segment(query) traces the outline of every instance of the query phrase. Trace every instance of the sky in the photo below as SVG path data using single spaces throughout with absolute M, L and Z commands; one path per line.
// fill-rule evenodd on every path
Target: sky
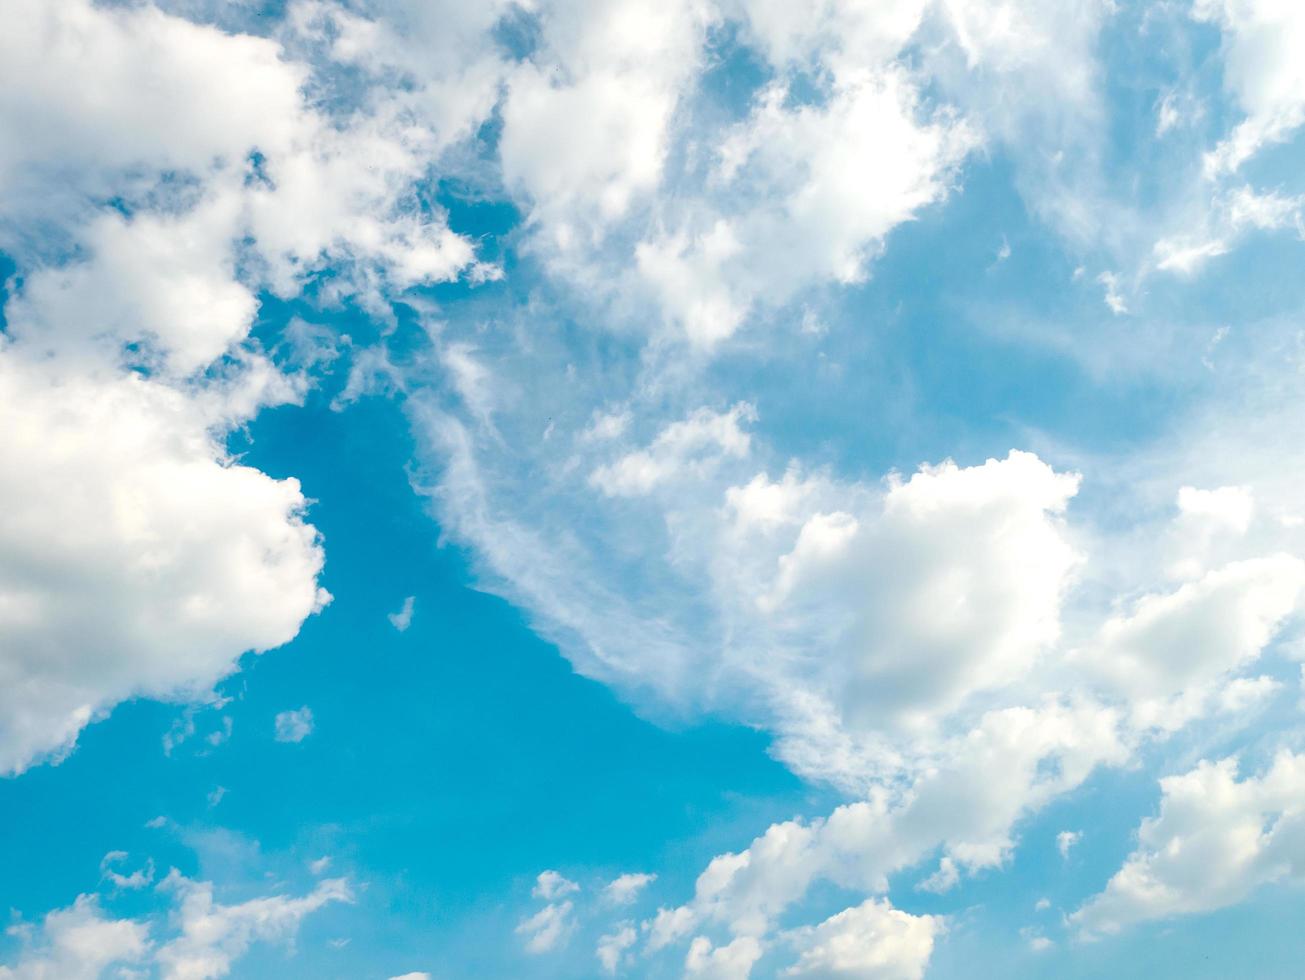
M 343 0 L 1 0 L 0 5 L 0 845 L 0 980 L 605 978 L 1296 977 L 1305 904 L 1305 276 L 1305 6 L 1283 0 Z

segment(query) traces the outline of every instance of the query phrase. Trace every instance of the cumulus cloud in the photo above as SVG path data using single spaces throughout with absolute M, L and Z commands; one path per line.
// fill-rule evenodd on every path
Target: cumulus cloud
M 595 953 L 604 972 L 610 975 L 615 975 L 627 950 L 636 945 L 638 934 L 632 922 L 623 922 L 613 932 L 602 935 L 597 942 Z
M 690 945 L 684 966 L 686 976 L 703 978 L 703 980 L 746 980 L 753 966 L 764 951 L 760 943 L 753 937 L 739 937 L 724 945 L 714 946 L 708 938 L 700 936 L 694 939 Z
M 566 878 L 558 872 L 551 870 L 545 870 L 538 875 L 535 886 L 532 890 L 532 896 L 549 901 L 579 892 L 580 887 L 577 883 Z
M 312 711 L 306 706 L 299 709 L 289 710 L 278 713 L 274 720 L 274 730 L 276 741 L 283 742 L 297 743 L 304 740 L 314 730 L 314 720 Z
M 1206 912 L 1236 903 L 1261 886 L 1278 881 L 1299 880 L 1305 872 L 1305 823 L 1302 819 L 1302 793 L 1305 789 L 1305 758 L 1283 750 L 1262 774 L 1238 779 L 1238 761 L 1234 758 L 1202 763 L 1188 773 L 1162 778 L 1160 813 L 1143 821 L 1138 831 L 1138 846 L 1102 891 L 1069 918 L 1083 934 L 1115 933 L 1135 923 Z
M 573 913 L 574 905 L 570 900 L 565 900 L 549 904 L 524 920 L 517 927 L 516 932 L 525 937 L 525 947 L 528 952 L 534 954 L 546 953 L 560 947 L 569 939 L 574 927 Z
M 1265 145 L 1286 139 L 1305 119 L 1305 70 L 1296 54 L 1305 43 L 1305 15 L 1297 5 L 1267 0 L 1197 0 L 1192 9 L 1194 18 L 1215 24 L 1223 31 L 1224 80 L 1247 116 L 1206 158 L 1206 168 L 1212 175 L 1236 170 Z
M 740 427 L 741 423 L 755 420 L 757 414 L 751 405 L 742 403 L 725 412 L 715 412 L 708 408 L 699 409 L 686 419 L 669 425 L 661 431 L 647 448 L 630 453 L 609 464 L 598 467 L 590 475 L 589 482 L 609 496 L 637 496 L 647 494 L 661 485 L 710 470 L 721 457 L 742 457 L 747 455 L 750 443 L 749 435 Z
M 0 439 L 0 452 L 10 463 L 0 474 L 0 634 L 4 640 L 0 663 L 0 771 L 19 772 L 36 760 L 69 751 L 84 726 L 130 696 L 199 698 L 233 669 L 244 651 L 272 649 L 294 638 L 303 620 L 329 600 L 316 581 L 324 560 L 315 530 L 302 519 L 307 504 L 295 479 L 275 480 L 228 457 L 212 431 L 226 419 L 220 391 L 198 398 L 136 375 L 61 377 L 26 360 L 14 344 L 0 348 L 0 392 L 9 409 Z
M 95 895 L 80 895 L 72 905 L 46 914 L 39 927 L 20 924 L 10 930 L 21 944 L 11 965 L 0 964 L 0 978 L 11 980 L 96 980 L 116 965 L 124 976 L 136 976 L 134 969 L 155 967 L 162 980 L 215 980 L 229 975 L 234 964 L 255 943 L 292 939 L 304 917 L 331 902 L 352 900 L 345 880 L 324 881 L 312 892 L 301 898 L 274 895 L 229 905 L 215 901 L 212 883 L 188 880 L 174 870 L 156 887 L 173 902 L 167 922 L 153 918 L 113 918 L 104 914 Z
M 604 887 L 603 894 L 608 901 L 617 905 L 627 905 L 633 903 L 646 887 L 657 879 L 657 875 L 649 873 L 627 873 L 619 876 Z
M 425 106 L 425 128 L 403 116 L 410 89 L 343 114 L 321 94 L 321 66 L 307 63 L 326 5 L 296 4 L 280 37 L 264 37 L 192 22 L 151 5 L 41 4 L 24 0 L 12 8 L 0 47 L 0 125 L 11 137 L 0 154 L 0 244 L 19 266 L 8 296 L 0 355 L 0 395 L 12 406 L 0 447 L 10 464 L 0 482 L 4 560 L 0 560 L 0 672 L 8 698 L 0 698 L 0 771 L 11 773 L 70 750 L 81 728 L 129 696 L 198 699 L 235 668 L 240 655 L 283 645 L 328 598 L 316 585 L 324 557 L 296 480 L 273 480 L 227 455 L 224 438 L 268 405 L 299 401 L 308 382 L 278 369 L 248 339 L 263 290 L 294 298 L 329 266 L 324 303 L 351 297 L 379 316 L 388 315 L 388 299 L 412 287 L 466 275 L 478 282 L 494 275 L 416 189 L 454 132 L 434 130 L 458 113 Z
M 1084 664 L 1136 703 L 1139 723 L 1171 727 L 1185 720 L 1184 711 L 1210 684 L 1256 659 L 1289 616 L 1298 609 L 1305 590 L 1305 562 L 1287 553 L 1227 564 L 1168 593 L 1141 596 L 1130 613 L 1112 617 L 1103 624 L 1096 645 L 1081 656 Z M 1174 704 L 1168 700 L 1182 694 L 1184 700 Z
M 409 595 L 404 600 L 399 610 L 386 616 L 392 625 L 398 632 L 405 632 L 410 625 L 414 611 L 415 597 Z
M 573 896 L 580 891 L 580 885 L 553 870 L 545 870 L 537 876 L 531 895 L 547 903 L 544 907 L 521 921 L 516 928 L 517 934 L 525 937 L 525 947 L 528 952 L 534 954 L 546 953 L 562 947 L 569 941 L 575 928 L 574 903 L 568 896 Z
M 345 879 L 324 880 L 310 893 L 300 898 L 275 896 L 251 899 L 241 903 L 226 905 L 215 900 L 212 883 L 192 881 L 174 871 L 158 886 L 173 893 L 177 905 L 176 922 L 177 936 L 158 948 L 156 959 L 165 980 L 209 980 L 229 975 L 234 961 L 243 956 L 253 943 L 283 940 L 293 936 L 306 916 L 332 902 L 352 901 L 351 891 Z
M 1062 859 L 1067 859 L 1071 850 L 1081 839 L 1082 833 L 1078 831 L 1070 831 L 1066 830 L 1057 834 L 1056 841 L 1056 847 Z
M 71 906 L 48 913 L 38 929 L 24 926 L 12 927 L 10 931 L 20 939 L 21 949 L 12 965 L 0 965 L 0 977 L 4 980 L 96 980 L 113 965 L 126 966 L 140 962 L 150 950 L 148 925 L 129 919 L 115 919 L 105 916 L 95 896 L 81 895 Z
M 783 304 L 801 289 L 827 282 L 854 283 L 865 277 L 867 263 L 890 230 L 945 195 L 953 169 L 975 143 L 968 129 L 949 116 L 919 117 L 918 96 L 910 81 L 901 73 L 869 71 L 839 75 L 826 104 L 791 106 L 787 86 L 778 82 L 760 95 L 751 117 L 729 134 L 721 145 L 716 180 L 727 186 L 739 184 L 748 207 L 703 218 L 641 243 L 636 254 L 641 275 L 659 290 L 667 312 L 698 344 L 711 344 L 733 334 L 755 303 Z
M 871 899 L 840 912 L 816 926 L 800 930 L 789 937 L 802 949 L 799 961 L 785 971 L 785 975 L 828 978 L 855 977 L 864 980 L 920 980 L 931 957 L 935 936 L 944 929 L 943 920 L 935 916 L 915 916 L 893 908 L 885 901 Z

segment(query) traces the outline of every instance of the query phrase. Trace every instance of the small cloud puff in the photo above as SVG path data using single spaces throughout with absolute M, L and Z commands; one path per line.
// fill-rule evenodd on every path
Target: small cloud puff
M 404 599 L 401 609 L 394 613 L 388 614 L 388 618 L 393 627 L 400 632 L 405 632 L 410 626 L 414 610 L 415 596 L 409 596 Z
M 657 878 L 657 874 L 645 873 L 627 873 L 621 875 L 609 883 L 604 889 L 604 897 L 613 904 L 624 905 L 632 903 L 643 889 Z
M 306 706 L 296 710 L 290 710 L 278 713 L 275 718 L 275 741 L 297 743 L 302 741 L 314 730 L 314 721 L 312 711 Z

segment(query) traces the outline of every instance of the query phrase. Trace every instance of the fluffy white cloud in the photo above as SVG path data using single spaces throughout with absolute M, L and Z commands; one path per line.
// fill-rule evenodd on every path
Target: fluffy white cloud
M 1102 627 L 1096 645 L 1081 656 L 1083 663 L 1138 704 L 1140 723 L 1167 726 L 1165 699 L 1182 693 L 1190 700 L 1216 680 L 1256 659 L 1291 613 L 1298 609 L 1305 590 L 1305 561 L 1288 554 L 1231 562 L 1169 593 L 1143 595 L 1128 614 L 1112 616 Z
M 1195 18 L 1217 24 L 1224 33 L 1224 80 L 1247 116 L 1207 157 L 1206 168 L 1212 175 L 1236 170 L 1264 145 L 1283 140 L 1305 121 L 1305 70 L 1298 53 L 1305 44 L 1305 13 L 1299 5 L 1281 0 L 1195 0 L 1192 11 Z
M 565 944 L 570 938 L 575 926 L 574 914 L 574 902 L 566 897 L 580 892 L 580 886 L 554 870 L 545 870 L 538 875 L 531 893 L 533 897 L 549 903 L 537 912 L 521 921 L 516 928 L 516 933 L 526 938 L 525 948 L 529 953 L 538 954 L 549 952 Z
M 638 935 L 632 922 L 623 922 L 613 932 L 602 935 L 597 942 L 595 953 L 605 973 L 612 975 L 616 973 L 627 950 L 635 945 Z
M 139 963 L 150 950 L 147 924 L 129 919 L 114 919 L 104 916 L 94 895 L 81 895 L 71 906 L 47 913 L 39 930 L 24 926 L 10 927 L 10 933 L 17 936 L 23 945 L 14 965 L 0 965 L 0 979 L 5 980 L 98 980 L 110 966 Z
M 627 905 L 635 901 L 641 892 L 657 878 L 657 874 L 643 873 L 627 873 L 621 875 L 607 884 L 603 891 L 604 897 L 610 902 L 617 905 Z
M 699 204 L 689 222 L 641 242 L 636 253 L 641 275 L 657 289 L 668 315 L 698 344 L 710 345 L 734 333 L 755 303 L 784 304 L 800 290 L 828 282 L 853 283 L 865 277 L 867 263 L 892 228 L 912 218 L 919 209 L 944 197 L 954 168 L 975 143 L 966 127 L 947 115 L 925 116 L 917 106 L 918 94 L 904 73 L 865 71 L 840 77 L 824 104 L 793 106 L 786 85 L 778 82 L 761 94 L 751 116 L 729 133 L 720 145 L 716 174 L 723 198 L 743 201 L 743 207 L 714 214 Z
M 393 613 L 388 614 L 387 618 L 395 629 L 400 632 L 405 632 L 410 625 L 414 611 L 415 597 L 408 595 L 404 600 L 399 610 Z
M 322 881 L 314 891 L 300 898 L 274 895 L 227 906 L 215 900 L 212 883 L 187 880 L 174 870 L 157 888 L 174 902 L 167 921 L 106 917 L 94 895 L 80 895 L 71 906 L 47 913 L 39 928 L 19 924 L 9 930 L 22 944 L 12 965 L 0 964 L 0 977 L 4 980 L 98 980 L 113 965 L 121 968 L 120 976 L 137 976 L 133 969 L 155 967 L 161 980 L 212 980 L 229 975 L 234 964 L 254 943 L 292 939 L 304 917 L 331 902 L 352 900 L 345 880 Z M 151 933 L 165 932 L 172 937 L 160 942 L 151 938 Z
M 517 933 L 525 937 L 525 947 L 528 953 L 539 954 L 549 952 L 565 944 L 570 937 L 574 927 L 573 911 L 574 903 L 568 900 L 550 903 L 533 915 L 520 922 L 516 929 Z
M 508 77 L 500 149 L 504 181 L 532 205 L 531 221 L 544 227 L 551 246 L 563 252 L 590 244 L 609 222 L 625 214 L 636 197 L 654 190 L 661 180 L 672 118 L 701 61 L 710 5 L 696 0 L 625 0 L 595 3 L 590 0 L 563 0 L 538 8 L 540 44 Z
M 0 473 L 0 692 L 0 771 L 18 772 L 38 758 L 69 750 L 81 728 L 126 697 L 198 697 L 232 670 L 245 650 L 268 650 L 294 638 L 302 621 L 329 598 L 315 584 L 324 560 L 315 530 L 301 520 L 306 503 L 296 480 L 274 480 L 227 457 L 213 431 L 227 418 L 219 391 L 194 396 L 136 375 L 58 377 L 24 360 L 12 345 L 0 350 L 0 397 L 8 407 L 0 438 L 0 454 L 9 462 Z
M 1236 758 L 1201 763 L 1188 773 L 1166 777 L 1160 783 L 1162 795 L 1159 816 L 1144 820 L 1138 831 L 1138 846 L 1103 891 L 1071 916 L 1071 922 L 1084 934 L 1113 933 L 1135 923 L 1209 911 L 1239 902 L 1259 886 L 1281 880 L 1299 880 L 1305 873 L 1305 758 L 1284 750 L 1261 775 L 1239 779 Z
M 818 642 L 837 656 L 829 659 L 833 682 L 847 717 L 880 726 L 916 713 L 951 709 L 971 692 L 1012 682 L 1058 639 L 1060 605 L 1079 557 L 1061 527 L 1060 516 L 1079 485 L 1076 475 L 1058 474 L 1031 454 L 1012 452 L 1007 459 L 964 469 L 950 463 L 923 469 L 906 481 L 890 479 L 887 492 L 870 513 L 816 512 L 802 523 L 791 550 L 778 558 L 774 582 L 757 603 L 786 633 L 801 633 L 820 623 Z
M 692 940 L 685 961 L 685 976 L 712 980 L 745 980 L 749 977 L 753 966 L 764 951 L 760 943 L 753 937 L 739 937 L 724 945 L 714 946 L 708 938 L 700 936 Z
M 303 741 L 314 730 L 314 720 L 312 711 L 306 706 L 301 708 L 281 712 L 276 715 L 274 721 L 274 733 L 276 741 L 296 743 Z
M 274 481 L 228 457 L 224 437 L 267 405 L 298 400 L 307 382 L 281 374 L 247 342 L 263 288 L 292 298 L 329 264 L 322 302 L 350 296 L 382 316 L 393 294 L 467 273 L 477 281 L 496 275 L 418 192 L 442 151 L 492 105 L 496 82 L 459 108 L 423 89 L 418 125 L 412 87 L 376 88 L 376 98 L 346 109 L 321 96 L 339 59 L 361 59 L 367 19 L 354 15 L 324 65 L 294 60 L 319 57 L 325 21 L 352 16 L 328 4 L 297 3 L 277 38 L 257 37 L 187 20 L 149 4 L 108 6 L 78 0 L 53 6 L 24 0 L 10 9 L 0 48 L 0 127 L 11 136 L 0 151 L 0 245 L 17 263 L 0 351 L 0 396 L 11 406 L 0 447 L 9 464 L 1 477 L 0 674 L 0 771 L 13 772 L 70 748 L 80 728 L 128 696 L 196 698 L 232 670 L 242 653 L 285 644 L 327 597 L 315 585 L 323 557 L 296 481 Z M 488 35 L 449 70 L 463 82 L 497 64 Z M 472 34 L 489 31 L 498 16 L 491 12 L 456 19 Z
M 580 887 L 577 883 L 566 878 L 558 872 L 551 870 L 545 870 L 537 876 L 536 884 L 532 890 L 532 896 L 546 901 L 550 901 L 578 892 Z
M 300 898 L 274 896 L 251 899 L 237 904 L 225 905 L 215 901 L 212 883 L 187 880 L 174 871 L 159 887 L 174 892 L 177 903 L 175 926 L 179 934 L 158 949 L 155 957 L 164 980 L 211 980 L 229 975 L 233 962 L 244 954 L 253 943 L 283 940 L 293 936 L 306 916 L 330 903 L 352 901 L 351 892 L 345 879 L 324 880 L 310 893 Z
M 935 916 L 915 916 L 893 908 L 888 902 L 871 899 L 832 916 L 816 926 L 800 930 L 789 936 L 802 950 L 799 961 L 785 971 L 785 975 L 832 978 L 858 978 L 862 980 L 918 980 L 923 976 L 932 953 L 935 938 L 944 928 L 944 920 Z
M 979 726 L 952 741 L 906 791 L 896 795 L 886 787 L 869 792 L 867 799 L 839 807 L 825 819 L 774 824 L 744 851 L 717 856 L 697 879 L 693 901 L 676 909 L 661 909 L 651 924 L 648 943 L 653 950 L 682 939 L 703 923 L 719 923 L 737 935 L 765 937 L 782 915 L 821 880 L 862 892 L 883 893 L 891 873 L 914 865 L 941 848 L 955 870 L 1000 866 L 1014 845 L 1012 830 L 1019 818 L 1080 784 L 1098 764 L 1124 762 L 1128 753 L 1119 740 L 1115 716 L 1101 708 L 1085 706 L 1011 709 L 987 714 Z
M 1077 831 L 1070 831 L 1066 830 L 1057 834 L 1056 841 L 1056 846 L 1059 853 L 1063 859 L 1067 859 L 1072 848 L 1078 844 L 1082 837 L 1082 833 Z
M 742 402 L 726 412 L 715 412 L 708 408 L 699 409 L 685 420 L 673 423 L 662 430 L 647 448 L 630 453 L 609 464 L 598 467 L 590 475 L 589 482 L 609 496 L 637 496 L 646 494 L 664 484 L 674 482 L 689 476 L 707 474 L 722 457 L 745 457 L 751 445 L 749 435 L 740 426 L 741 422 L 755 421 L 756 413 L 751 405 Z

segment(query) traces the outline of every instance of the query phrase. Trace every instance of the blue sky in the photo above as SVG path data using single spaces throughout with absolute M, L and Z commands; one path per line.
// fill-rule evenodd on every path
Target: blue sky
M 1301 373 L 1305 14 L 1278 0 L 907 0 L 782 4 L 759 0 L 142 2 L 13 0 L 0 38 L 0 703 L 0 980 L 305 976 L 397 980 L 476 977 L 1293 977 L 1305 870 L 1305 750 L 1301 720 L 1305 590 Z

